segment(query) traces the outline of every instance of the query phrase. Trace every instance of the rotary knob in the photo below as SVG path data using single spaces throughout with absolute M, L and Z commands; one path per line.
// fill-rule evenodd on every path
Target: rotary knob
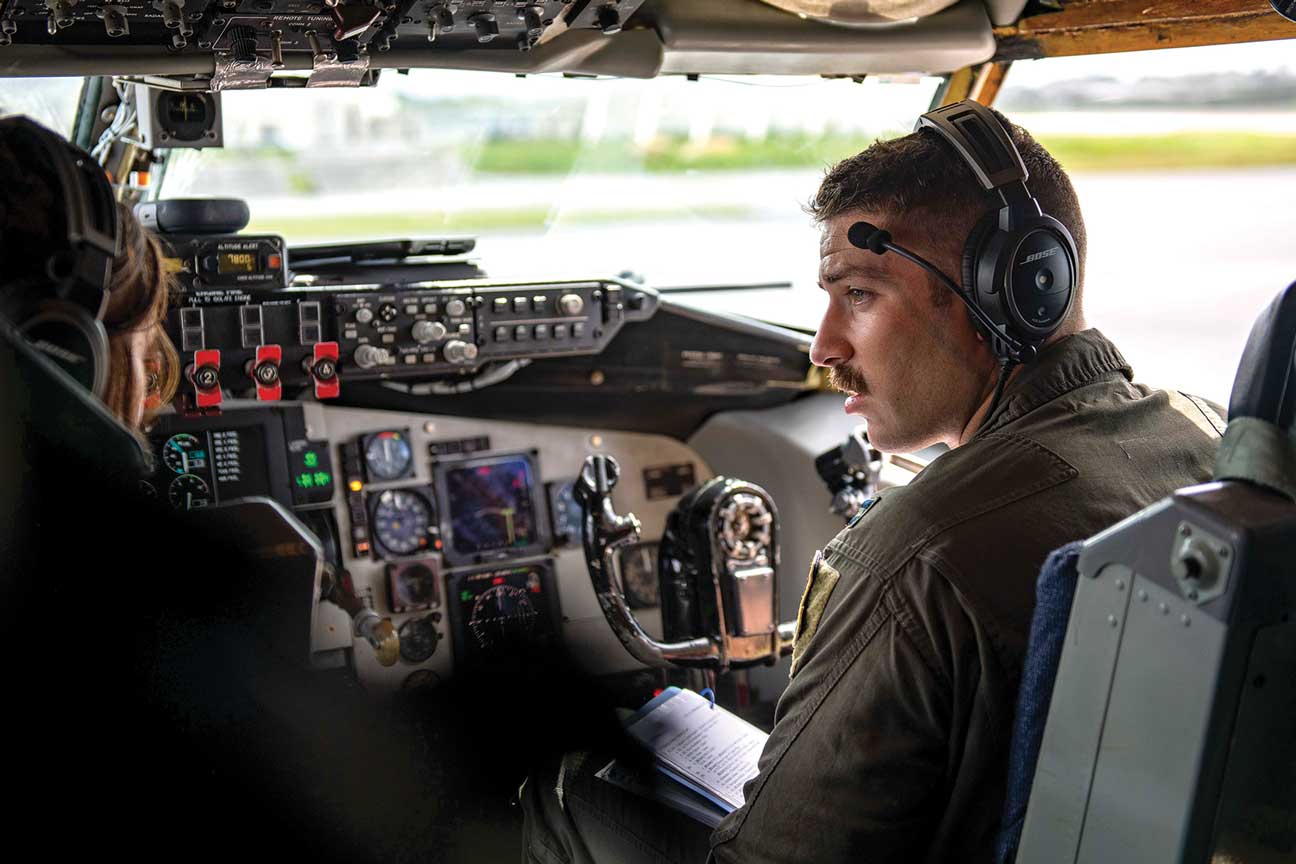
M 583 298 L 579 295 L 574 293 L 569 293 L 561 296 L 559 300 L 559 308 L 564 315 L 572 316 L 580 314 L 583 310 L 584 304 Z
M 370 368 L 388 363 L 389 353 L 384 349 L 371 345 L 366 344 L 358 347 L 354 354 L 355 363 L 362 368 Z
M 457 299 L 453 299 L 447 302 L 445 309 L 447 314 L 452 317 L 458 317 L 465 314 L 466 308 L 464 301 Z
M 443 339 L 447 334 L 447 328 L 440 322 L 421 320 L 414 324 L 411 331 L 413 339 L 420 344 L 425 344 Z
M 368 324 L 374 319 L 374 313 L 369 307 L 360 307 L 355 313 L 355 318 L 356 322 L 363 325 Z
M 443 350 L 444 358 L 451 363 L 464 363 L 474 360 L 478 355 L 478 349 L 475 344 L 456 339 L 446 343 Z

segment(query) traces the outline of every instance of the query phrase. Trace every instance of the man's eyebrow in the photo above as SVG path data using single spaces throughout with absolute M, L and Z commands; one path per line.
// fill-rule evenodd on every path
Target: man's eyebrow
M 885 270 L 880 266 L 869 264 L 843 264 L 829 267 L 823 274 L 819 283 L 822 289 L 825 282 L 839 282 L 850 276 L 860 276 L 878 278 L 885 275 Z

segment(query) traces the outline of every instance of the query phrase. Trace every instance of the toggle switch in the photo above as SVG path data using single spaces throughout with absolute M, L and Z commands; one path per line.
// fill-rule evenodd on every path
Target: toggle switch
M 478 42 L 483 44 L 492 41 L 499 33 L 499 28 L 496 16 L 492 13 L 482 12 L 469 17 L 468 22 L 475 29 Z
M 193 362 L 187 371 L 189 379 L 194 388 L 195 405 L 200 409 L 213 408 L 221 405 L 222 397 L 220 382 L 220 350 L 206 349 L 195 352 Z
M 336 398 L 340 392 L 340 380 L 338 372 L 339 351 L 337 342 L 320 342 L 315 344 L 310 373 L 314 381 L 316 399 Z
M 278 345 L 263 345 L 256 348 L 256 359 L 248 363 L 248 373 L 256 385 L 257 399 L 261 401 L 279 401 L 282 397 L 282 381 L 280 373 L 280 367 L 282 360 L 282 348 Z

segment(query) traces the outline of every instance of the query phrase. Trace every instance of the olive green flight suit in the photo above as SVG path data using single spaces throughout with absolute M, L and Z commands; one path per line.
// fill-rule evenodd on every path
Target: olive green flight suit
M 712 855 L 718 863 L 991 861 L 1001 812 L 1018 680 L 1028 637 L 1037 573 L 1049 550 L 1096 533 L 1171 492 L 1209 479 L 1223 422 L 1215 409 L 1198 399 L 1131 383 L 1132 371 L 1113 345 L 1094 329 L 1055 342 L 1013 380 L 996 410 L 969 443 L 941 455 L 907 486 L 884 490 L 864 514 L 829 543 L 808 582 L 799 619 L 791 681 L 779 703 L 775 726 L 760 759 L 760 774 L 745 787 L 746 805 L 725 819 L 712 837 Z

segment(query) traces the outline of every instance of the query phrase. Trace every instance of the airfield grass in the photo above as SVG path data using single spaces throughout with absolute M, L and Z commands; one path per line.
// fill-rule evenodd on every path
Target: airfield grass
M 551 211 L 545 208 L 519 208 L 447 212 L 437 211 L 393 213 L 340 214 L 254 219 L 248 227 L 249 232 L 278 234 L 290 238 L 310 238 L 315 242 L 366 236 L 419 236 L 513 230 L 520 231 L 544 229 L 551 221 Z M 683 213 L 708 219 L 739 218 L 749 213 L 745 206 L 705 205 L 675 209 L 634 209 L 562 210 L 559 215 L 560 224 L 600 224 L 679 219 Z
M 626 141 L 606 141 L 584 146 L 568 140 L 497 140 L 486 142 L 467 158 L 478 173 L 547 176 L 581 173 L 697 173 L 820 168 L 868 147 L 872 139 L 848 136 L 772 135 L 760 141 L 717 136 L 703 149 L 691 148 L 684 139 L 659 139 L 646 149 L 636 150 Z M 1040 136 L 1040 141 L 1070 173 L 1084 173 L 1156 170 L 1181 171 L 1296 165 L 1296 135 L 1225 132 L 1187 132 L 1178 134 L 1113 136 L 1062 135 Z M 541 230 L 551 223 L 554 211 L 541 207 L 343 215 L 319 214 L 254 220 L 249 230 L 323 241 L 362 236 L 416 235 Z M 680 219 L 681 209 L 622 208 L 559 211 L 561 224 L 613 224 Z M 688 208 L 688 214 L 706 219 L 740 218 L 750 213 L 743 205 L 703 204 Z
M 610 172 L 661 173 L 820 167 L 865 149 L 874 139 L 862 136 L 814 136 L 778 133 L 757 141 L 717 135 L 704 147 L 693 147 L 683 138 L 661 137 L 645 148 L 635 148 L 627 141 L 606 141 L 587 146 L 561 139 L 496 140 L 485 142 L 472 164 L 480 173 L 517 174 L 552 174 Z M 1041 135 L 1039 140 L 1069 171 L 1079 172 L 1222 168 L 1296 164 L 1296 135 L 1231 132 L 1185 132 L 1153 135 Z

